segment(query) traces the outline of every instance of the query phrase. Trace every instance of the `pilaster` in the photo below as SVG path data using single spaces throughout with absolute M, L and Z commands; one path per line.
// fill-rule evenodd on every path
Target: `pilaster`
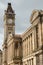
M 36 35 L 36 27 L 34 27 L 34 52 L 37 48 L 37 45 L 36 38 L 37 40 Z
M 39 27 L 38 31 L 39 43 L 39 49 L 42 45 L 42 41 L 41 30 L 41 22 L 38 23 L 38 29 Z
M 32 40 L 33 50 L 34 52 L 35 47 L 34 36 L 34 31 L 33 29 L 32 36 Z
M 36 57 L 35 55 L 33 59 L 34 65 L 36 65 Z
M 30 45 L 29 44 L 30 44 L 29 40 L 30 42 L 29 38 L 28 36 L 28 55 L 30 54 L 29 50 L 30 52 Z

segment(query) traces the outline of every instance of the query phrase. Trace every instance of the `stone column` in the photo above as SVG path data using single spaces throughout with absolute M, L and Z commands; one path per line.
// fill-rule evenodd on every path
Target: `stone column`
M 36 27 L 34 27 L 34 50 L 38 49 L 37 48 L 37 45 L 36 42 L 37 44 L 36 39 L 37 39 L 36 36 Z
M 31 54 L 33 49 L 32 38 L 32 34 L 30 34 L 30 52 Z
M 39 63 L 40 61 L 40 65 L 43 65 L 43 54 L 40 54 L 39 59 L 40 59 Z
M 30 42 L 29 41 L 30 41 L 28 36 L 28 55 L 29 55 L 30 45 L 29 47 Z
M 27 46 L 27 57 L 28 55 L 28 37 L 27 40 L 27 44 L 26 42 Z
M 31 65 L 31 60 L 29 60 L 29 65 Z
M 31 45 L 32 47 L 31 42 L 31 34 L 30 37 L 30 55 L 32 51 L 31 50 Z
M 40 56 L 38 54 L 36 57 L 36 65 L 40 65 Z
M 23 46 L 22 44 L 23 52 L 23 59 L 24 57 L 24 40 L 23 42 Z
M 27 55 L 27 37 L 26 39 L 26 57 Z
M 25 39 L 24 50 L 24 56 L 26 56 L 26 41 Z
M 27 55 L 27 37 L 26 39 L 26 57 Z
M 23 48 L 22 46 L 24 45 L 21 46 L 21 43 L 19 41 L 19 56 L 21 57 L 22 56 Z
M 25 51 L 26 49 L 25 55 L 27 55 L 27 44 L 25 40 L 25 48 L 26 46 Z
M 24 46 L 23 51 L 23 55 L 25 58 L 25 41 L 24 39 L 23 48 Z
M 31 36 L 30 39 L 30 51 L 29 51 L 31 54 Z
M 14 40 L 12 44 L 13 52 L 13 60 L 15 56 L 15 45 Z
M 28 60 L 27 61 L 27 65 L 29 65 Z
M 27 57 L 28 55 L 28 37 L 27 39 Z
M 13 43 L 12 45 L 13 41 L 9 47 L 10 47 L 10 54 L 11 56 L 10 58 L 12 61 L 13 57 L 13 50 L 12 52 L 13 48 Z
M 31 60 L 31 65 L 32 65 L 32 58 Z
M 43 46 L 42 45 L 41 34 L 41 23 L 39 21 L 38 26 L 39 29 L 38 30 L 38 34 L 39 40 L 38 38 L 39 42 L 39 47 Z
M 20 43 L 18 42 L 17 54 L 17 58 L 19 55 L 19 51 Z
M 34 39 L 34 31 L 33 29 L 32 36 L 32 40 L 33 50 L 33 52 L 35 48 L 33 47 L 35 47 L 34 42 L 35 44 Z
M 33 61 L 33 65 L 36 65 L 36 56 L 34 56 Z

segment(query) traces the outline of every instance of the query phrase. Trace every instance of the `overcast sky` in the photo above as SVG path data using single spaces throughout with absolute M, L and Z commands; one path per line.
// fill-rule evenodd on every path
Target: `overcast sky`
M 30 22 L 30 17 L 33 10 L 36 9 L 41 10 L 42 9 L 43 11 L 43 0 L 0 0 L 0 48 L 2 48 L 2 46 L 4 35 L 4 20 L 3 22 L 4 14 L 4 10 L 6 10 L 8 3 L 9 2 L 11 2 L 12 6 L 15 11 L 16 17 L 15 16 L 16 20 L 15 18 L 16 28 L 15 29 L 16 33 L 22 33 L 31 25 Z

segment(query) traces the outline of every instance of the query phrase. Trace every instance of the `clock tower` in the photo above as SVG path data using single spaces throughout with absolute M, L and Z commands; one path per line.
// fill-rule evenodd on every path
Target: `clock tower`
M 4 21 L 4 39 L 6 40 L 9 34 L 15 34 L 15 13 L 12 8 L 11 3 L 8 3 L 8 6 L 6 11 L 5 9 Z

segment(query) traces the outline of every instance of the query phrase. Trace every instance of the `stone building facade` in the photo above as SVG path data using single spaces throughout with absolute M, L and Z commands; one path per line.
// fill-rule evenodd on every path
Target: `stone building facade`
M 5 9 L 4 22 L 4 37 L 3 50 L 3 60 L 2 65 L 43 65 L 43 11 L 42 10 L 38 11 L 40 10 L 35 10 L 33 11 L 31 16 L 30 19 L 31 26 L 22 34 L 21 35 L 15 34 L 15 13 L 12 8 L 11 3 L 8 3 L 8 7 L 6 11 Z
M 23 65 L 43 65 L 43 11 L 41 10 L 42 11 L 34 10 L 32 13 L 31 18 L 30 16 L 31 27 L 26 30 L 23 34 L 22 36 L 22 40 L 23 52 L 23 57 L 22 62 L 23 60 Z

